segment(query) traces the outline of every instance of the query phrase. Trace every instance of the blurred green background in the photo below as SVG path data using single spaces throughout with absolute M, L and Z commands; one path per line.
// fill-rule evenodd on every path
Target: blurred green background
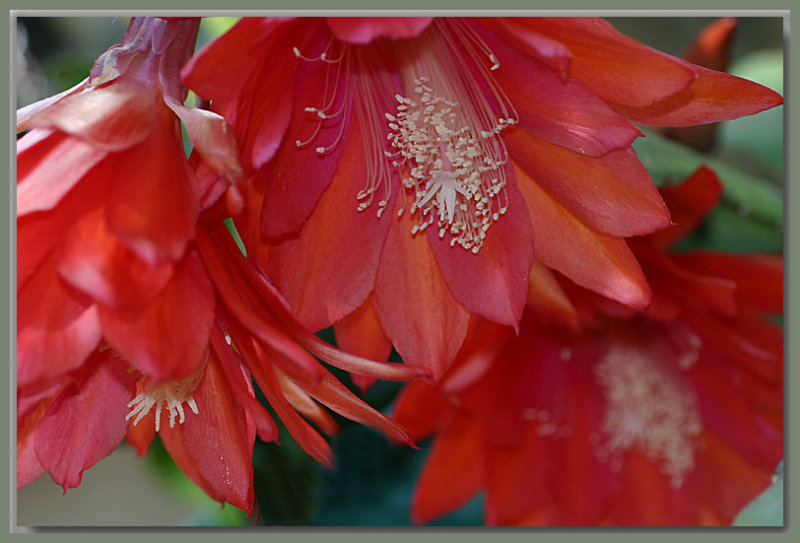
M 84 474 L 83 485 L 64 494 L 46 475 L 17 493 L 17 524 L 45 526 L 244 525 L 256 522 L 277 525 L 401 526 L 409 524 L 409 506 L 417 474 L 424 463 L 428 442 L 419 450 L 391 445 L 379 434 L 338 417 L 341 432 L 333 441 L 338 467 L 330 472 L 310 460 L 284 431 L 282 447 L 257 442 L 254 459 L 259 515 L 247 519 L 239 510 L 214 503 L 180 473 L 157 441 L 145 460 L 137 459 L 132 449 L 125 446 Z M 723 203 L 684 246 L 703 246 L 732 251 L 783 251 L 783 106 L 760 114 L 721 125 L 717 145 L 712 155 L 702 155 L 651 132 L 634 146 L 657 183 L 678 182 L 703 162 L 717 169 L 726 187 Z M 18 108 L 65 89 L 84 79 L 95 59 L 110 46 L 119 42 L 127 26 L 126 18 L 88 17 L 29 17 L 17 19 L 16 87 Z M 729 71 L 783 92 L 783 20 L 779 18 L 740 18 Z M 681 55 L 701 29 L 716 18 L 652 17 L 616 17 L 609 19 L 621 32 L 666 52 Z M 774 491 L 745 514 L 744 524 L 767 524 L 782 516 L 782 503 Z M 482 525 L 482 497 L 478 497 L 458 512 L 436 521 L 437 525 Z M 367 395 L 371 404 L 387 412 L 400 385 L 380 382 Z M 199 41 L 200 47 L 228 28 L 236 18 L 217 18 L 204 21 Z M 332 342 L 329 330 L 322 335 Z

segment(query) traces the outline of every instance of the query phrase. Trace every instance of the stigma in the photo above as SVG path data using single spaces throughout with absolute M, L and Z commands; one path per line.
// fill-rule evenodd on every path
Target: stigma
M 140 422 L 155 406 L 155 429 L 157 433 L 160 429 L 160 423 L 162 410 L 166 409 L 169 415 L 169 425 L 172 429 L 176 423 L 181 424 L 185 421 L 186 415 L 183 405 L 185 403 L 194 415 L 199 414 L 198 407 L 193 397 L 193 393 L 201 381 L 206 364 L 205 363 L 186 378 L 154 383 L 146 376 L 140 383 L 140 393 L 126 405 L 132 410 L 126 415 L 126 420 L 133 419 L 134 426 Z

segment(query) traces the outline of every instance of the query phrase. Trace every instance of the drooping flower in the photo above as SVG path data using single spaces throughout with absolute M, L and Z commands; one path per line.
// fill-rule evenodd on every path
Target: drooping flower
M 782 455 L 782 329 L 764 319 L 764 315 L 782 313 L 782 259 L 772 255 L 738 255 L 701 251 L 665 254 L 664 249 L 693 229 L 719 197 L 720 185 L 712 171 L 703 168 L 682 184 L 662 191 L 677 226 L 638 240 L 635 249 L 653 291 L 653 306 L 637 312 L 564 281 L 558 281 L 574 318 L 558 321 L 528 305 L 518 336 L 488 332 L 469 342 L 440 384 L 414 383 L 404 389 L 394 415 L 417 439 L 434 432 L 433 447 L 417 484 L 411 513 L 416 522 L 426 522 L 460 506 L 481 490 L 486 492 L 486 522 L 495 525 L 725 525 L 767 486 Z
M 142 454 L 157 431 L 181 470 L 213 498 L 251 512 L 253 505 L 252 452 L 255 435 L 266 441 L 278 439 L 275 423 L 254 396 L 252 376 L 294 438 L 313 457 L 329 466 L 333 463 L 329 445 L 305 419 L 330 435 L 337 429 L 333 417 L 318 404 L 407 442 L 404 431 L 353 395 L 312 356 L 368 378 L 406 379 L 426 373 L 415 367 L 379 364 L 339 351 L 315 337 L 298 322 L 262 271 L 243 257 L 220 219 L 242 204 L 237 187 L 240 170 L 232 135 L 219 115 L 182 106 L 185 95 L 177 72 L 193 50 L 197 20 L 133 19 L 122 43 L 100 57 L 89 79 L 70 91 L 18 111 L 18 129 L 32 129 L 18 141 L 17 484 L 23 487 L 47 471 L 65 490 L 79 485 L 83 471 L 112 452 L 126 435 Z M 179 119 L 183 121 L 196 150 L 189 161 L 182 146 Z
M 233 125 L 245 167 L 247 204 L 235 223 L 255 258 L 268 272 L 301 321 L 314 331 L 335 324 L 338 342 L 369 356 L 387 356 L 393 344 L 404 358 L 428 367 L 440 378 L 459 349 L 473 314 L 516 327 L 525 305 L 534 258 L 585 287 L 639 310 L 650 303 L 649 287 L 623 238 L 652 232 L 669 224 L 669 215 L 648 174 L 629 145 L 640 133 L 633 123 L 682 126 L 734 118 L 777 105 L 782 99 L 764 87 L 657 52 L 616 32 L 607 22 L 594 18 L 365 18 L 246 18 L 198 54 L 184 69 L 184 81 Z

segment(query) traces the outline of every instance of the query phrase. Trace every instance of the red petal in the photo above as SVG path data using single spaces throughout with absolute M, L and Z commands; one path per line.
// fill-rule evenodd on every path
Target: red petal
M 268 18 L 242 17 L 236 24 L 221 36 L 197 52 L 187 63 L 181 71 L 183 83 L 202 97 L 219 104 L 224 104 L 236 98 L 259 65 L 264 62 L 269 40 L 284 26 L 288 19 L 273 17 Z
M 101 308 L 100 316 L 108 343 L 131 363 L 157 381 L 185 377 L 190 374 L 204 362 L 208 352 L 208 334 L 214 318 L 214 290 L 196 253 L 192 253 L 176 271 L 171 280 L 157 297 L 140 313 L 114 311 L 107 308 Z
M 90 299 L 64 284 L 56 273 L 53 258 L 49 258 L 31 278 L 18 296 L 17 315 L 17 384 L 20 386 L 55 377 L 79 367 L 96 347 L 102 336 L 97 309 Z
M 113 84 L 99 87 L 89 87 L 65 97 L 34 115 L 25 124 L 25 128 L 55 128 L 110 151 L 129 148 L 143 141 L 150 133 L 153 127 L 157 105 L 155 89 L 148 89 L 129 81 L 123 82 L 124 75 Z
M 669 213 L 648 173 L 631 149 L 610 152 L 602 157 L 587 157 L 547 143 L 531 136 L 520 130 L 511 130 L 505 138 L 511 156 L 518 166 L 579 220 L 594 230 L 615 236 L 624 237 L 650 233 L 669 224 Z
M 530 216 L 534 224 L 535 245 L 538 259 L 548 266 L 559 271 L 580 285 L 625 304 L 640 309 L 646 307 L 650 301 L 650 291 L 638 263 L 623 240 L 593 231 L 582 223 L 522 171 L 517 169 L 518 184 L 531 212 Z
M 427 228 L 427 236 L 440 270 L 456 300 L 471 312 L 476 313 L 496 322 L 516 327 L 527 299 L 527 282 L 533 259 L 533 234 L 529 216 L 511 170 L 507 165 L 508 183 L 505 188 L 508 198 L 508 212 L 491 226 L 484 244 L 477 255 L 460 247 L 453 247 L 445 240 L 439 239 L 437 229 Z
M 251 514 L 254 500 L 252 454 L 255 437 L 255 428 L 245 411 L 239 405 L 215 357 L 210 355 L 203 376 L 193 395 L 199 414 L 186 413 L 184 422 L 170 427 L 166 413 L 162 413 L 160 435 L 168 451 L 182 471 L 215 500 L 231 504 Z
M 193 191 L 192 184 L 193 174 L 186 163 L 185 154 L 176 136 L 175 125 L 177 121 L 171 111 L 164 107 L 158 123 L 154 125 L 151 135 L 142 144 L 116 156 L 115 163 L 109 165 L 110 182 L 106 212 L 106 218 L 109 229 L 143 259 L 149 262 L 181 259 L 187 243 L 193 236 L 198 212 L 198 195 Z
M 442 515 L 453 511 L 462 506 L 484 486 L 484 476 L 482 447 L 483 443 L 476 422 L 465 417 L 455 419 L 437 435 L 430 453 L 419 477 L 412 501 L 411 512 L 412 521 L 416 524 L 424 524 Z
M 694 74 L 682 61 L 647 47 L 636 41 L 621 34 L 607 22 L 599 18 L 587 17 L 562 18 L 558 17 L 531 17 L 514 20 L 567 46 L 572 56 L 570 76 L 588 86 L 605 101 L 613 103 L 622 103 L 634 106 L 645 106 L 683 90 L 694 80 Z
M 380 37 L 386 37 L 392 39 L 412 38 L 417 36 L 431 24 L 434 18 L 430 17 L 327 17 L 326 22 L 335 36 L 342 41 L 359 44 L 368 43 Z
M 534 260 L 529 280 L 529 286 L 527 302 L 528 307 L 537 312 L 546 319 L 555 319 L 573 328 L 577 328 L 579 324 L 579 318 L 576 310 L 550 270 L 538 260 Z
M 88 77 L 71 88 L 60 93 L 38 101 L 18 109 L 16 114 L 17 134 L 28 129 L 27 121 L 40 112 L 46 109 L 51 105 L 68 96 L 82 90 L 88 81 Z
M 318 204 L 319 199 L 329 185 L 335 180 L 342 184 L 342 176 L 354 175 L 353 186 L 360 183 L 359 190 L 363 187 L 365 174 L 363 148 L 360 142 L 355 148 L 354 139 L 360 139 L 360 131 L 351 116 L 351 104 L 342 104 L 343 100 L 351 100 L 350 93 L 346 92 L 348 76 L 333 77 L 329 63 L 298 60 L 287 48 L 285 53 L 290 55 L 292 64 L 298 63 L 296 72 L 287 75 L 285 80 L 294 82 L 293 93 L 288 95 L 282 87 L 274 85 L 273 79 L 265 79 L 262 85 L 278 91 L 292 99 L 280 112 L 290 117 L 285 137 L 272 160 L 255 178 L 266 186 L 261 222 L 262 233 L 274 239 L 297 232 Z M 344 108 L 341 114 L 323 122 L 315 113 L 304 111 L 309 107 L 324 108 L 325 101 L 330 99 L 328 93 L 336 98 L 328 112 L 338 111 L 340 106 Z M 301 52 L 309 56 L 330 44 L 328 32 L 318 32 L 313 43 L 305 45 L 311 50 Z M 264 156 L 252 157 L 257 166 L 266 163 Z M 353 199 L 345 210 L 355 210 L 358 201 Z M 271 124 L 276 120 L 267 116 L 264 123 Z M 320 146 L 328 149 L 323 154 L 316 151 Z M 326 94 L 322 94 L 320 89 L 328 89 Z M 306 142 L 299 147 L 297 141 Z
M 696 273 L 726 279 L 736 284 L 736 301 L 754 311 L 776 314 L 783 314 L 783 288 L 784 276 L 782 255 L 737 255 L 706 251 L 693 251 L 672 255 L 672 260 L 682 268 Z
M 36 454 L 43 467 L 50 473 L 54 481 L 65 489 L 76 487 L 80 484 L 83 472 L 111 453 L 123 439 L 128 424 L 125 418 L 128 412 L 127 404 L 133 394 L 135 377 L 127 371 L 127 364 L 113 357 L 107 350 L 104 354 L 96 354 L 76 382 L 64 390 L 54 402 L 37 427 L 34 438 Z
M 697 78 L 687 89 L 646 107 L 631 107 L 627 105 L 621 105 L 615 108 L 632 121 L 638 123 L 663 126 L 684 126 L 728 120 L 756 113 L 782 104 L 783 100 L 779 94 L 759 84 L 735 76 L 684 63 L 696 73 Z
M 375 285 L 374 299 L 375 309 L 385 330 L 405 362 L 429 368 L 437 381 L 446 371 L 459 349 L 466 334 L 469 314 L 454 298 L 441 274 L 427 237 L 411 234 L 413 220 L 408 212 L 399 218 L 393 213 L 386 217 L 391 223 L 382 254 Z M 438 238 L 432 243 L 443 243 Z M 453 250 L 464 251 L 459 248 Z
M 127 443 L 136 449 L 137 455 L 141 457 L 146 455 L 152 442 L 156 435 L 154 417 L 145 417 L 136 424 L 129 424 L 125 438 Z
M 58 269 L 60 276 L 73 287 L 85 293 L 95 301 L 114 309 L 139 311 L 161 291 L 173 275 L 174 266 L 170 263 L 165 263 L 150 265 L 139 258 L 109 232 L 105 220 L 104 209 L 98 208 L 82 216 L 67 231 L 63 242 L 57 251 Z
M 337 344 L 343 351 L 350 352 L 362 357 L 382 362 L 387 361 L 392 349 L 392 343 L 386 336 L 370 296 L 358 309 L 343 318 L 334 325 L 335 335 Z M 376 380 L 358 375 L 352 375 L 353 382 L 364 391 Z
M 17 150 L 17 194 L 16 207 L 17 218 L 36 211 L 49 210 L 56 206 L 73 187 L 98 163 L 107 155 L 106 151 L 60 132 L 44 130 L 34 130 L 19 140 Z
M 258 384 L 268 401 L 290 434 L 305 452 L 329 469 L 333 468 L 334 463 L 333 452 L 326 440 L 309 425 L 291 406 L 286 399 L 278 383 L 270 361 L 266 357 L 262 351 L 257 351 L 255 346 L 243 345 L 245 352 L 245 358 L 249 360 L 248 364 Z
M 432 384 L 421 380 L 407 385 L 402 389 L 395 402 L 392 416 L 395 421 L 408 431 L 413 440 L 421 440 L 434 432 L 446 415 L 449 405 L 440 391 Z
M 706 166 L 701 166 L 693 174 L 680 184 L 660 188 L 661 193 L 672 217 L 672 226 L 651 235 L 658 247 L 667 247 L 687 236 L 696 229 L 703 219 L 718 202 L 722 193 L 723 187 L 715 172 Z
M 281 355 L 276 355 L 273 361 L 297 383 L 304 392 L 337 413 L 355 422 L 368 426 L 384 433 L 391 439 L 408 444 L 412 443 L 407 433 L 399 426 L 361 400 L 329 373 L 325 371 L 320 379 L 313 381 L 305 374 L 297 371 L 293 364 L 286 362 Z
M 226 377 L 228 385 L 239 403 L 247 412 L 253 420 L 260 439 L 265 442 L 278 441 L 279 432 L 276 423 L 255 397 L 250 375 L 244 367 L 233 349 L 225 344 L 217 327 L 213 327 L 210 336 L 210 340 L 213 347 L 213 355 L 218 357 L 220 366 Z
M 635 138 L 641 136 L 641 132 L 622 116 L 616 113 L 604 102 L 589 90 L 574 80 L 565 80 L 536 59 L 521 53 L 489 33 L 479 32 L 483 39 L 498 58 L 501 67 L 491 73 L 517 111 L 520 128 L 543 140 L 589 156 L 601 156 L 615 149 L 623 149 L 629 146 Z
M 713 70 L 726 71 L 729 63 L 730 52 L 738 22 L 736 18 L 726 17 L 717 20 L 705 27 L 687 52 L 683 57 L 687 61 Z
M 375 208 L 357 212 L 357 194 L 362 189 L 366 175 L 360 131 L 354 122 L 344 143 L 345 151 L 340 159 L 336 175 L 297 238 L 283 242 L 270 250 L 269 259 L 270 274 L 281 293 L 288 301 L 299 320 L 313 332 L 329 326 L 351 312 L 362 303 L 373 288 L 380 253 L 391 218 L 386 216 L 378 219 Z

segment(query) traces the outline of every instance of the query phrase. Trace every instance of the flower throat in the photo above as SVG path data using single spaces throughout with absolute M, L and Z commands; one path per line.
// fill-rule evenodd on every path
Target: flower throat
M 305 107 L 306 112 L 317 116 L 317 130 L 305 141 L 297 140 L 298 147 L 310 146 L 323 123 L 334 118 L 342 128 L 333 144 L 315 149 L 322 155 L 340 143 L 344 130 L 344 120 L 353 108 L 362 133 L 366 164 L 366 184 L 357 195 L 359 213 L 375 206 L 379 218 L 390 203 L 394 182 L 402 183 L 396 212 L 399 217 L 407 210 L 415 217 L 412 236 L 435 225 L 439 237 L 477 254 L 483 245 L 489 228 L 509 210 L 506 191 L 508 155 L 500 133 L 518 120 L 516 112 L 490 72 L 500 67 L 494 55 L 466 22 L 438 19 L 425 31 L 414 39 L 357 46 L 331 41 L 323 53 L 312 59 L 295 52 L 302 60 L 329 63 L 322 107 Z M 396 68 L 390 73 L 386 67 L 389 58 Z

